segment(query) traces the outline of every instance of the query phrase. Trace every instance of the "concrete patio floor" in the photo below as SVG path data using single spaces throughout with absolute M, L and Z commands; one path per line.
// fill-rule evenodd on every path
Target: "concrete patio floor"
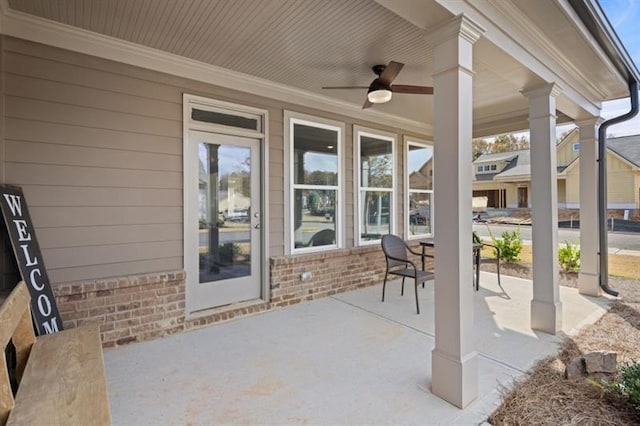
M 532 331 L 528 328 L 532 287 L 530 281 L 502 276 L 502 282 L 508 296 L 499 291 L 494 274 L 482 273 L 480 290 L 475 296 L 475 324 L 479 357 L 479 398 L 463 411 L 430 394 L 431 352 L 434 346 L 433 285 L 419 291 L 422 315 L 416 315 L 413 292 L 410 283 L 404 297 L 400 297 L 399 280 L 388 285 L 385 303 L 380 302 L 381 284 L 319 300 L 178 334 L 162 339 L 105 350 L 105 360 L 113 424 L 117 425 L 168 424 L 475 424 L 482 423 L 499 403 L 500 389 L 525 372 L 538 359 L 556 352 L 561 338 L 598 319 L 605 311 L 608 300 L 580 296 L 575 289 L 561 287 L 564 333 L 560 337 Z

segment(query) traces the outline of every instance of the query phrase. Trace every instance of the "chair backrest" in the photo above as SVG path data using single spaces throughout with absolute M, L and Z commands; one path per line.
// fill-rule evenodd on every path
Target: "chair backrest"
M 15 348 L 16 354 L 16 377 L 19 382 L 21 378 L 32 346 L 36 339 L 32 324 L 30 308 L 30 296 L 25 282 L 21 281 L 13 290 L 9 296 L 0 307 L 0 392 L 0 424 L 4 424 L 14 404 L 14 400 L 12 392 L 5 353 L 5 349 L 11 339 Z
M 330 245 L 335 243 L 335 231 L 332 229 L 323 229 L 312 236 L 309 242 L 308 246 L 317 246 Z
M 390 259 L 389 256 L 407 261 L 408 261 L 406 246 L 403 240 L 397 236 L 390 234 L 382 236 L 381 245 L 386 258 L 388 268 L 399 266 L 405 266 L 406 262 Z

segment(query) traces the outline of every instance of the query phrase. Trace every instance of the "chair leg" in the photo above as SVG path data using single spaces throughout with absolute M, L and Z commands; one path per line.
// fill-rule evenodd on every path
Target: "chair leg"
M 416 306 L 417 310 L 417 314 L 420 314 L 419 302 L 418 297 L 418 288 L 419 284 L 417 278 L 415 280 L 415 287 L 414 285 L 415 290 Z
M 385 275 L 383 284 L 382 295 L 382 302 L 384 302 L 385 294 L 385 289 L 388 275 L 388 271 L 385 271 Z
M 405 277 L 403 277 L 402 280 L 401 292 L 401 296 L 403 296 L 404 288 L 405 281 Z
M 496 262 L 497 268 L 497 272 L 498 284 L 503 293 L 506 293 L 504 289 L 501 284 L 500 273 L 500 263 L 498 258 Z

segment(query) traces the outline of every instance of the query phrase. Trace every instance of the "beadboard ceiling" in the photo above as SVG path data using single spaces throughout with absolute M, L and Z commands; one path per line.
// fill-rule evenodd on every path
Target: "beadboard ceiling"
M 424 0 L 429 13 L 421 18 L 422 29 L 372 0 L 74 0 L 8 0 L 11 9 L 159 50 L 353 104 L 354 108 L 362 106 L 367 90 L 322 90 L 322 86 L 367 85 L 375 78 L 370 66 L 394 61 L 406 63 L 395 84 L 431 85 L 431 52 L 425 37 L 429 29 L 453 15 L 431 0 Z M 476 120 L 490 122 L 492 118 L 526 113 L 527 101 L 520 93 L 523 88 L 542 83 L 540 79 L 487 40 L 482 39 L 474 46 L 474 112 Z M 432 96 L 396 94 L 389 103 L 373 107 L 378 111 L 422 123 L 431 123 Z

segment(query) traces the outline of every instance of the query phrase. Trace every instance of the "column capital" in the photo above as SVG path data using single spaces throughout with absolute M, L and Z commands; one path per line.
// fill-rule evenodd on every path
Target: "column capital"
M 555 83 L 549 83 L 542 86 L 537 87 L 529 89 L 525 89 L 521 91 L 522 95 L 530 99 L 534 98 L 545 97 L 555 97 L 559 96 L 562 92 L 562 88 Z
M 433 47 L 438 45 L 453 38 L 460 37 L 472 44 L 476 42 L 486 30 L 463 14 L 460 14 L 448 20 L 437 26 L 425 37 L 429 45 Z
M 592 117 L 590 118 L 589 118 L 577 121 L 574 121 L 575 125 L 579 127 L 579 128 L 594 127 L 598 126 L 605 120 L 601 117 Z

